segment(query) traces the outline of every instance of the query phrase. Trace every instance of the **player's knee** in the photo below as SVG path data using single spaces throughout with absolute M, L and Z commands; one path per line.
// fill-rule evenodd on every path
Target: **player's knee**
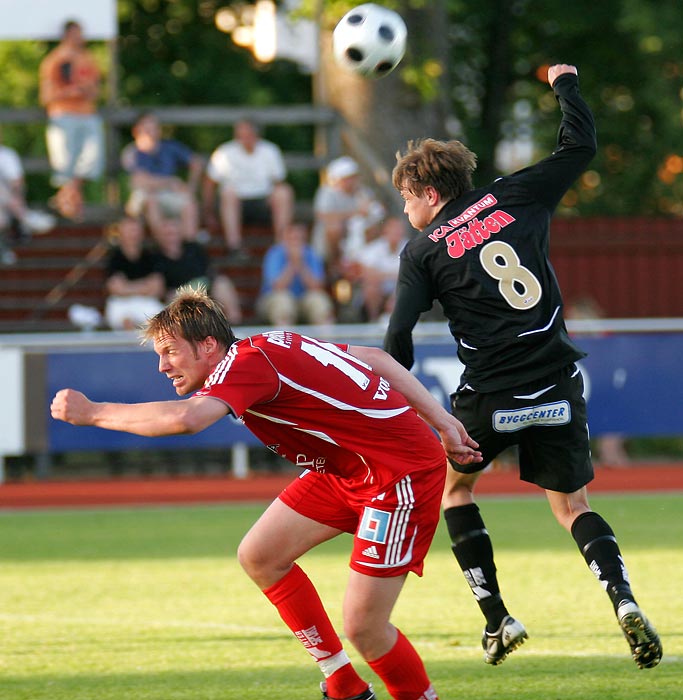
M 263 571 L 269 568 L 269 563 L 267 554 L 267 550 L 260 546 L 250 538 L 245 537 L 240 544 L 237 551 L 237 558 L 239 563 L 250 578 L 256 580 L 260 578 Z
M 344 620 L 344 634 L 358 652 L 366 661 L 376 659 L 387 653 L 396 642 L 396 630 L 388 621 L 380 622 L 376 620 L 372 621 L 370 617 L 357 616 Z
M 374 650 L 377 646 L 379 629 L 377 625 L 370 624 L 367 618 L 356 616 L 352 618 L 344 620 L 344 633 L 349 640 L 358 651 L 364 658 L 372 658 Z
M 442 506 L 445 508 L 467 505 L 474 502 L 473 489 L 474 491 L 474 481 L 469 478 L 458 478 L 459 476 L 465 477 L 465 475 L 458 475 L 457 477 L 448 479 L 442 497 Z
M 556 505 L 552 507 L 552 512 L 560 526 L 564 528 L 567 532 L 571 533 L 572 526 L 577 517 L 583 513 L 591 511 L 587 504 L 573 504 L 567 503 L 560 506 Z

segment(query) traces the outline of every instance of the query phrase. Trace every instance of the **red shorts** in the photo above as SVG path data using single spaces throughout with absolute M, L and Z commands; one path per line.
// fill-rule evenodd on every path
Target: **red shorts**
M 412 571 L 421 577 L 423 570 L 423 563 L 439 521 L 441 500 L 446 472 L 445 458 L 430 469 L 424 469 L 407 475 L 384 493 L 374 495 L 349 489 L 344 480 L 329 474 L 305 471 L 281 492 L 279 499 L 298 513 L 315 521 L 354 535 L 353 548 L 350 561 L 350 568 L 360 573 L 375 577 L 395 577 Z

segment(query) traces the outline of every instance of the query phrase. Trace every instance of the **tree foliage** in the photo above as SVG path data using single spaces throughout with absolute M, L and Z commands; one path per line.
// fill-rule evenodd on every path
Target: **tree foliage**
M 600 150 L 589 171 L 565 198 L 564 209 L 585 214 L 683 214 L 681 203 L 683 192 L 683 138 L 681 119 L 683 71 L 683 41 L 679 30 L 681 15 L 679 0 L 661 0 L 655 4 L 638 0 L 575 0 L 569 6 L 561 0 L 500 0 L 476 4 L 462 0 L 450 0 L 451 28 L 455 35 L 452 46 L 453 106 L 466 136 L 482 156 L 485 174 L 492 173 L 494 147 L 503 137 L 520 130 L 531 129 L 537 149 L 535 157 L 553 147 L 558 121 L 557 107 L 539 73 L 544 74 L 543 67 L 558 62 L 575 64 L 579 69 L 582 92 L 596 114 Z

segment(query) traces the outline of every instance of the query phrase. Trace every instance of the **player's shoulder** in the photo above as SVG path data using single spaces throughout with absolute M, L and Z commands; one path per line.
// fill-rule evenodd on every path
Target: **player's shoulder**
M 244 340 L 248 342 L 249 347 L 261 350 L 267 353 L 280 350 L 290 350 L 300 346 L 302 336 L 290 330 L 277 329 L 275 330 L 270 330 L 250 336 Z

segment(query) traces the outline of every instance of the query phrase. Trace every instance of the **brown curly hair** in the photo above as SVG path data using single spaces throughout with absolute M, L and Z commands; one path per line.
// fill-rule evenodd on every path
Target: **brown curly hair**
M 421 196 L 427 186 L 432 186 L 444 200 L 455 199 L 473 188 L 472 175 L 476 169 L 476 155 L 458 140 L 440 141 L 428 138 L 415 141 L 408 141 L 405 153 L 396 152 L 397 162 L 392 173 L 392 185 L 399 191 L 405 189 L 417 196 Z

